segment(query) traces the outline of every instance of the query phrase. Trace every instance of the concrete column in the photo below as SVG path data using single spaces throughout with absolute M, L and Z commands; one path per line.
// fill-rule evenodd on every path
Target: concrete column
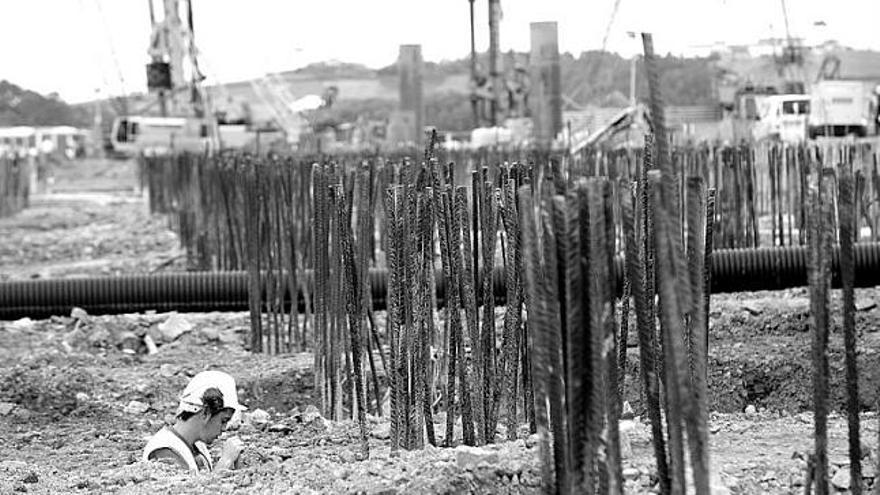
M 423 63 L 421 51 L 421 45 L 401 45 L 399 55 L 398 66 L 400 81 L 400 103 L 399 108 L 402 113 L 412 119 L 412 135 L 406 140 L 415 142 L 417 146 L 421 146 L 423 139 L 424 113 L 422 79 L 422 69 Z
M 530 105 L 533 118 L 535 138 L 539 145 L 549 145 L 562 128 L 560 59 L 558 45 L 557 22 L 537 22 L 530 24 L 531 38 L 530 64 L 531 70 L 531 86 Z

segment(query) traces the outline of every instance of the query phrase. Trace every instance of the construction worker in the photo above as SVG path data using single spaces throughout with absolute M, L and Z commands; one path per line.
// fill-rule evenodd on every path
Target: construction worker
M 143 460 L 157 460 L 170 463 L 192 471 L 233 469 L 243 449 L 242 441 L 236 437 L 226 440 L 221 450 L 220 458 L 215 464 L 207 447 L 219 436 L 234 413 L 248 409 L 239 403 L 234 379 L 226 373 L 219 371 L 205 371 L 194 376 L 184 390 L 180 398 L 174 425 L 162 429 L 150 438 L 143 452 Z

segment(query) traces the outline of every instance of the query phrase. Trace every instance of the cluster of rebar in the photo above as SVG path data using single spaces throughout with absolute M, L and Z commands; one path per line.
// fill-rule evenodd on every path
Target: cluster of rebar
M 685 449 L 690 460 L 693 485 L 698 493 L 709 493 L 709 462 L 707 420 L 708 278 L 707 264 L 711 257 L 715 191 L 707 190 L 701 176 L 683 177 L 683 189 L 671 165 L 663 131 L 662 108 L 653 108 L 655 136 L 646 136 L 641 174 L 632 181 L 623 177 L 617 187 L 607 178 L 577 179 L 571 175 L 553 174 L 553 181 L 544 181 L 540 172 L 533 184 L 520 188 L 519 197 L 524 250 L 530 347 L 533 352 L 534 404 L 545 493 L 624 493 L 618 426 L 622 401 L 621 382 L 625 368 L 630 295 L 635 308 L 640 355 L 639 368 L 648 411 L 661 493 L 685 494 Z M 612 260 L 623 245 L 626 269 L 623 309 L 618 318 L 615 302 L 616 286 Z M 646 64 L 652 77 L 653 55 L 649 36 L 646 40 Z M 656 81 L 651 80 L 652 100 L 659 100 Z
M 0 157 L 0 217 L 10 216 L 22 210 L 27 204 L 29 193 L 29 167 L 26 160 L 15 157 Z
M 494 178 L 487 167 L 472 172 L 470 189 L 458 185 L 453 164 L 441 164 L 430 150 L 422 165 L 407 165 L 384 192 L 385 236 L 388 272 L 387 331 L 391 351 L 389 376 L 392 450 L 419 448 L 426 442 L 437 445 L 433 424 L 434 406 L 441 398 L 446 417 L 443 445 L 454 445 L 456 418 L 461 417 L 461 440 L 468 445 L 481 445 L 495 440 L 497 426 L 503 411 L 508 438 L 516 438 L 520 411 L 527 422 L 531 417 L 531 385 L 525 335 L 518 223 L 513 191 L 527 169 L 520 165 L 502 166 Z M 499 237 L 505 249 L 503 260 L 507 295 L 502 334 L 497 334 L 493 279 Z M 442 326 L 434 323 L 435 299 L 445 308 Z M 434 276 L 440 275 L 442 293 L 434 294 Z M 439 359 L 432 361 L 431 348 L 443 349 Z M 436 274 L 435 252 L 439 250 L 440 270 Z
M 796 144 L 768 143 L 731 146 L 704 144 L 677 147 L 671 150 L 671 163 L 681 191 L 686 187 L 685 177 L 702 176 L 707 186 L 716 189 L 718 197 L 713 243 L 719 248 L 734 248 L 806 245 L 806 220 L 809 213 L 807 178 L 812 168 L 840 160 L 841 155 L 849 156 L 854 165 L 854 194 L 857 210 L 857 232 L 867 229 L 855 239 L 877 241 L 880 237 L 880 171 L 878 165 L 880 151 L 873 143 L 827 144 L 804 143 Z M 599 152 L 572 160 L 572 169 L 580 175 L 608 177 L 613 180 L 640 177 L 644 161 L 640 150 L 618 150 L 609 152 Z M 832 190 L 833 201 L 836 205 L 837 192 Z
M 831 252 L 835 237 L 839 243 L 840 255 L 839 272 L 842 291 L 843 335 L 845 354 L 845 371 L 850 490 L 854 494 L 862 494 L 862 457 L 860 436 L 857 355 L 857 336 L 855 328 L 854 282 L 855 278 L 854 243 L 856 236 L 857 216 L 860 212 L 857 199 L 858 177 L 853 171 L 854 153 L 838 153 L 833 159 L 836 166 L 814 167 L 809 176 L 808 216 L 809 270 L 811 313 L 813 328 L 813 371 L 815 450 L 808 464 L 806 493 L 810 493 L 814 484 L 817 495 L 829 494 L 828 443 L 827 421 L 828 417 L 829 370 L 828 355 L 829 325 L 829 301 L 832 275 Z M 880 485 L 875 480 L 874 493 L 880 492 Z

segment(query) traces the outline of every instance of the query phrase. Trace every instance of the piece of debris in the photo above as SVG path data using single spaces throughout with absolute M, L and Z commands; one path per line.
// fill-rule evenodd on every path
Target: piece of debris
M 117 346 L 123 353 L 130 354 L 142 354 L 146 351 L 146 347 L 141 337 L 138 337 L 133 331 L 123 331 L 118 338 L 119 340 Z
M 27 331 L 32 329 L 34 325 L 34 321 L 28 317 L 24 317 L 14 321 L 9 324 L 10 329 L 16 331 Z
M 320 412 L 317 407 L 313 405 L 308 405 L 302 415 L 302 421 L 305 423 L 309 423 L 322 416 Z
M 624 400 L 623 404 L 620 418 L 626 420 L 630 420 L 634 418 L 634 412 L 629 402 Z
M 200 335 L 208 342 L 215 342 L 220 340 L 220 333 L 218 329 L 214 327 L 204 327 L 199 330 Z
M 466 446 L 463 445 L 456 448 L 456 462 L 459 468 L 464 469 L 471 469 L 479 464 L 495 464 L 499 462 L 499 457 L 497 453 L 482 448 Z
M 148 334 L 143 336 L 143 341 L 146 346 L 147 352 L 148 355 L 152 355 L 158 353 L 158 348 L 155 342 L 152 337 Z
M 632 467 L 628 467 L 623 469 L 622 473 L 624 480 L 635 480 L 639 478 L 641 473 L 640 473 L 639 469 Z
M 162 337 L 165 342 L 170 342 L 175 340 L 183 334 L 191 331 L 194 327 L 190 321 L 180 314 L 175 312 L 170 315 L 166 320 L 158 325 L 158 329 Z
M 5 416 L 10 414 L 16 406 L 16 404 L 8 402 L 0 402 L 0 416 Z
M 732 491 L 731 488 L 735 488 L 737 480 L 731 476 L 727 476 L 727 483 L 723 480 L 720 473 L 716 470 L 711 470 L 710 475 L 710 489 L 712 494 L 719 495 L 730 495 Z
M 159 368 L 159 373 L 164 377 L 169 378 L 173 376 L 178 373 L 178 369 L 175 365 L 168 363 L 163 363 Z
M 31 471 L 22 480 L 23 483 L 29 484 L 33 484 L 38 483 L 39 480 L 38 476 L 35 472 Z
M 863 299 L 859 299 L 855 301 L 855 309 L 860 312 L 867 311 L 871 310 L 877 307 L 877 303 L 872 299 L 865 298 Z
M 374 438 L 380 440 L 386 440 L 390 438 L 390 424 L 386 423 L 377 425 L 372 431 L 370 435 Z
M 635 427 L 635 423 L 631 420 L 624 420 L 619 423 L 619 439 L 621 456 L 624 460 L 632 457 L 632 445 L 631 436 L 632 432 Z
M 137 415 L 146 413 L 150 408 L 150 405 L 136 400 L 133 400 L 125 407 L 124 412 L 130 414 Z
M 841 468 L 837 470 L 831 481 L 832 485 L 839 490 L 848 490 L 850 487 L 850 474 L 848 469 Z
M 82 321 L 84 322 L 88 320 L 89 316 L 87 312 L 83 309 L 79 307 L 73 307 L 70 314 L 70 317 L 76 320 Z
M 255 426 L 261 426 L 267 424 L 269 421 L 269 413 L 264 410 L 260 409 L 256 409 L 253 411 L 245 414 L 245 420 L 249 423 Z
M 219 341 L 224 344 L 234 344 L 240 342 L 240 338 L 234 329 L 225 329 L 219 332 Z
M 12 416 L 20 420 L 25 421 L 29 420 L 33 414 L 30 410 L 23 407 L 17 407 L 12 411 Z
M 287 433 L 291 431 L 291 428 L 287 425 L 283 423 L 276 423 L 269 426 L 267 430 L 271 432 L 283 433 Z
M 742 309 L 749 313 L 750 315 L 754 316 L 758 316 L 762 314 L 763 310 L 752 303 L 748 302 L 742 303 Z
M 750 417 L 754 417 L 757 413 L 757 410 L 755 406 L 750 404 L 751 405 L 746 406 L 745 411 L 744 411 L 746 415 Z

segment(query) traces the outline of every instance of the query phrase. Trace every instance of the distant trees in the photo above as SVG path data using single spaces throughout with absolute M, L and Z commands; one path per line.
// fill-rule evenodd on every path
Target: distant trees
M 6 80 L 0 80 L 0 126 L 13 126 L 22 125 L 35 126 L 68 125 L 83 127 L 90 125 L 90 118 L 85 112 L 76 109 L 54 96 L 45 97 L 36 92 L 24 89 Z
M 630 71 L 631 61 L 617 54 L 597 51 L 583 52 L 577 59 L 567 53 L 561 57 L 562 87 L 563 94 L 579 104 L 603 106 L 620 106 L 619 97 L 616 104 L 609 104 L 608 98 L 615 93 L 625 96 L 624 106 L 628 100 L 630 88 Z M 668 55 L 657 60 L 663 75 L 661 81 L 665 103 L 672 105 L 692 105 L 707 104 L 713 101 L 712 86 L 713 70 L 710 58 L 681 58 Z M 641 57 L 636 64 L 637 80 L 636 93 L 637 99 L 644 100 L 648 98 L 648 85 Z
M 562 91 L 567 108 L 591 105 L 609 107 L 620 107 L 629 103 L 630 60 L 614 53 L 587 50 L 576 57 L 568 52 L 561 55 Z M 0 82 L 0 126 L 25 125 L 71 125 L 84 127 L 91 125 L 91 107 L 81 106 L 73 107 L 56 98 L 43 96 L 4 80 Z M 711 58 L 681 58 L 668 55 L 659 59 L 666 103 L 672 105 L 706 104 L 713 102 L 712 87 L 713 70 Z M 425 123 L 446 131 L 466 131 L 472 127 L 471 108 L 467 88 L 425 94 Z M 319 111 L 316 119 L 323 125 L 333 125 L 344 122 L 352 122 L 361 117 L 372 120 L 387 120 L 395 106 L 394 100 L 382 99 L 349 100 L 342 95 L 331 108 Z M 304 76 L 327 79 L 376 76 L 385 77 L 397 75 L 396 64 L 375 71 L 359 64 L 321 62 L 294 71 Z M 423 78 L 426 84 L 430 81 L 441 81 L 449 76 L 467 74 L 470 66 L 469 57 L 451 61 L 425 62 L 423 69 Z M 643 66 L 640 60 L 637 64 L 637 97 L 643 100 L 647 98 L 648 88 Z M 480 62 L 486 67 L 485 54 L 480 54 Z
M 631 60 L 614 53 L 587 50 L 576 57 L 569 53 L 560 54 L 564 109 L 580 106 L 619 107 L 628 105 L 630 88 L 630 70 Z M 712 87 L 714 74 L 711 58 L 682 58 L 668 55 L 659 59 L 659 65 L 663 72 L 662 83 L 665 102 L 670 105 L 692 105 L 711 104 L 714 100 Z M 470 103 L 467 95 L 455 92 L 425 95 L 426 117 L 425 122 L 447 131 L 463 131 L 471 128 L 472 122 Z M 459 60 L 439 62 L 425 62 L 423 74 L 424 80 L 437 79 L 469 72 L 470 59 L 464 58 Z M 644 102 L 648 97 L 648 85 L 641 59 L 636 64 L 637 78 L 636 97 Z M 391 76 L 396 74 L 396 66 L 393 64 L 377 71 L 380 76 Z M 384 107 L 383 113 L 390 114 L 394 102 L 378 102 L 372 102 L 377 108 Z M 480 62 L 486 67 L 485 54 L 480 54 Z

